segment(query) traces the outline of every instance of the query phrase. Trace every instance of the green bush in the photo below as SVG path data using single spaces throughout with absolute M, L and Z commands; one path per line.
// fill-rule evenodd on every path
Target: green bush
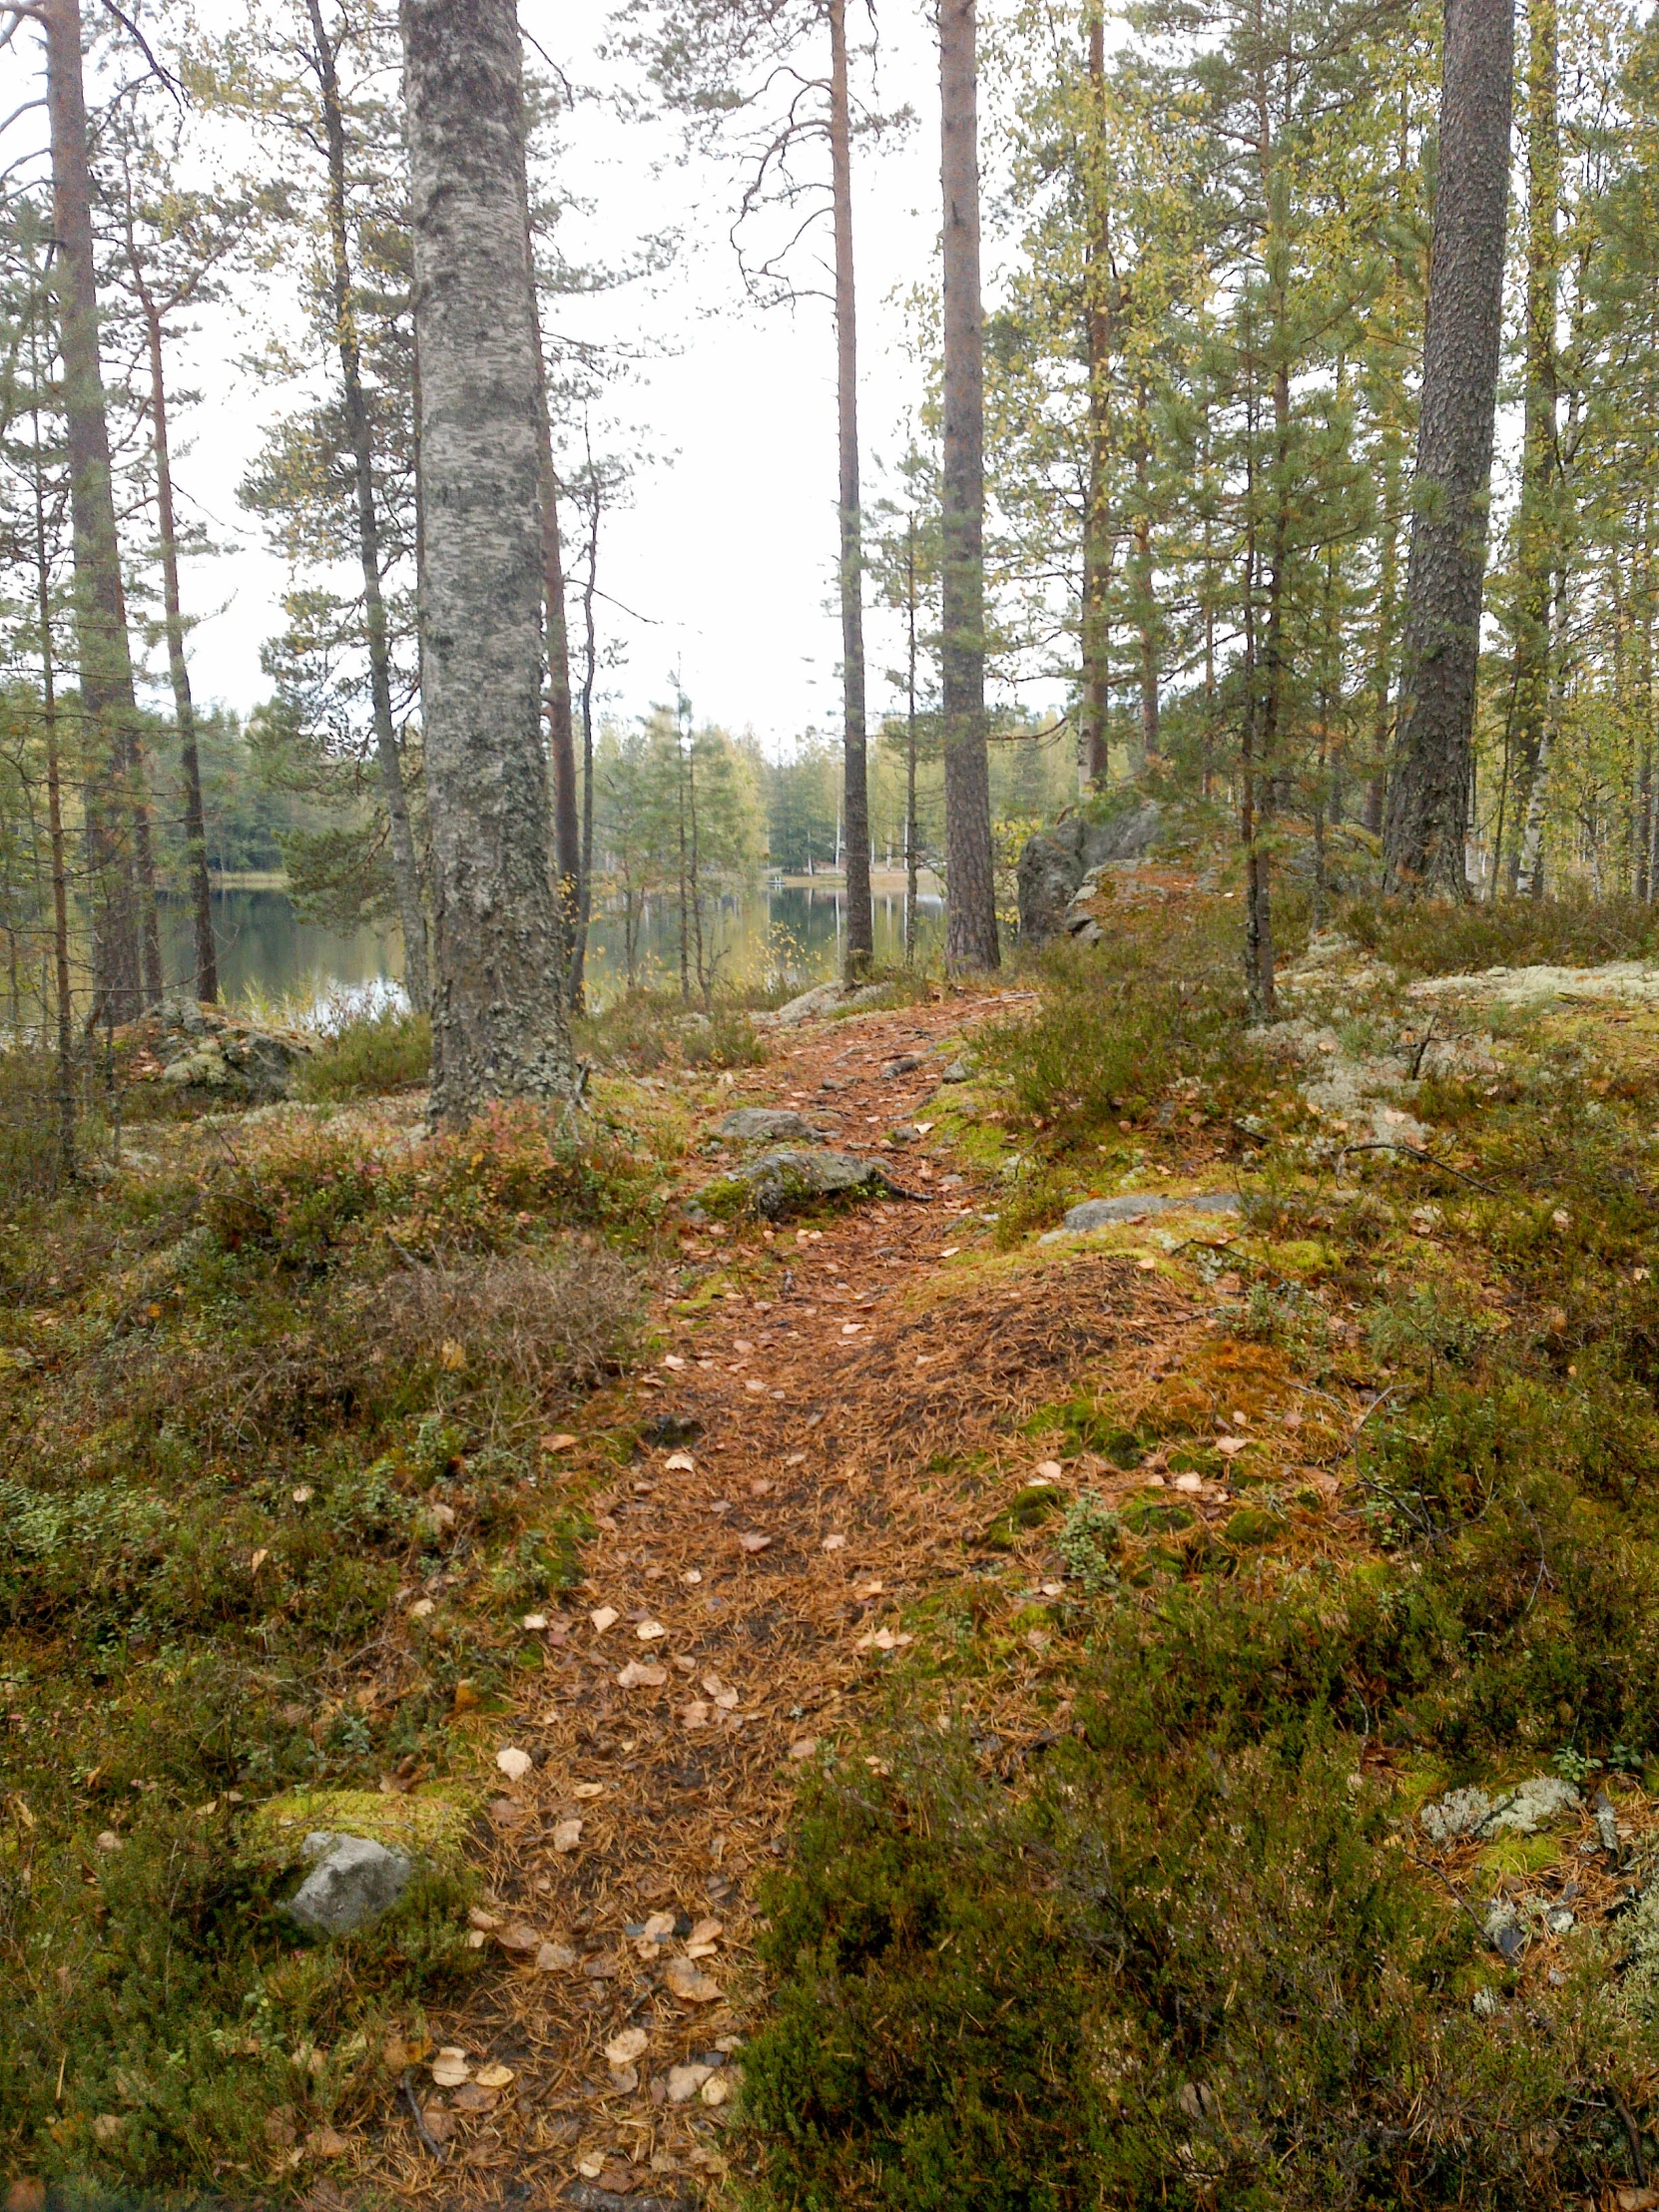
M 1651 957 L 1659 943 L 1659 909 L 1630 897 L 1592 898 L 1574 896 L 1557 900 L 1505 898 L 1492 902 L 1441 902 L 1422 900 L 1355 901 L 1342 908 L 1338 923 L 1346 933 L 1408 977 L 1477 972 L 1490 967 L 1541 964 L 1580 965 Z
M 423 1085 L 430 1079 L 431 1027 L 428 1016 L 388 1008 L 374 1013 L 356 1016 L 343 1023 L 298 1070 L 291 1092 L 298 1099 L 314 1102 L 338 1102 L 378 1096 Z

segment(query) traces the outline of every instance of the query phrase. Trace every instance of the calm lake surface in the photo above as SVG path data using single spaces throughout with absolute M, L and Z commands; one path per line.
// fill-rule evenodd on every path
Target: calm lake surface
M 330 998 L 375 1002 L 393 994 L 401 968 L 401 943 L 395 927 L 334 930 L 299 921 L 284 890 L 232 888 L 213 894 L 222 992 L 227 1001 L 284 1007 L 296 1014 Z M 723 980 L 750 981 L 785 973 L 802 988 L 837 973 L 843 923 L 840 891 L 800 886 L 772 889 L 759 884 L 721 902 L 712 930 Z M 678 978 L 678 916 L 671 903 L 652 902 L 640 933 L 640 979 L 671 986 Z M 621 991 L 625 976 L 622 916 L 605 912 L 595 917 L 589 940 L 589 987 L 600 1003 Z M 902 960 L 903 894 L 877 894 L 873 905 L 876 960 Z M 186 972 L 190 957 L 190 919 L 180 901 L 164 907 L 164 957 L 170 987 Z M 942 923 L 942 899 L 924 894 L 920 902 L 918 957 L 927 958 Z

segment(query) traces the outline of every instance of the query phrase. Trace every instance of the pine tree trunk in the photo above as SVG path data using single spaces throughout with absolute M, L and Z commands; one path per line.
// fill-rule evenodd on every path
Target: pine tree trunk
M 857 415 L 856 309 L 853 250 L 845 0 L 827 0 L 831 52 L 830 135 L 831 161 L 837 389 L 839 544 L 838 576 L 842 647 L 846 930 L 844 972 L 849 981 L 867 972 L 874 954 L 869 862 L 865 675 L 861 596 L 861 501 Z
M 61 297 L 60 334 L 73 530 L 76 637 L 81 708 L 89 746 L 85 823 L 94 913 L 92 1022 L 125 1022 L 162 995 L 149 826 L 114 505 L 110 442 L 100 356 L 79 0 L 41 0 L 40 15 L 47 33 L 47 85 Z
M 580 705 L 582 732 L 582 806 L 580 870 L 576 938 L 572 953 L 570 999 L 573 1010 L 581 1011 L 585 1004 L 585 961 L 592 906 L 594 828 L 594 774 L 593 707 L 597 670 L 596 614 L 595 608 L 597 559 L 600 519 L 600 494 L 597 479 L 591 482 L 591 505 L 589 509 L 585 572 L 582 597 L 584 632 L 583 671 Z M 590 441 L 587 458 L 592 478 L 592 457 Z
M 405 99 L 421 383 L 421 460 L 425 495 L 422 662 L 423 720 L 435 889 L 434 1116 L 461 1126 L 490 1098 L 572 1096 L 577 1077 L 564 1008 L 558 921 L 549 864 L 549 812 L 540 718 L 543 631 L 537 367 L 525 231 L 525 129 L 519 32 L 511 0 L 401 0 Z
M 59 1172 L 65 1182 L 76 1174 L 76 1115 L 70 957 L 68 879 L 51 611 L 51 572 L 48 551 L 45 489 L 38 410 L 33 415 L 33 475 L 37 600 L 41 653 L 43 722 L 46 747 L 49 845 L 53 908 L 53 949 L 56 1044 Z
M 913 512 L 908 519 L 906 546 L 906 724 L 904 848 L 905 866 L 904 948 L 906 964 L 914 959 L 918 904 L 917 797 L 918 718 L 917 714 L 918 614 L 915 518 Z
M 1531 815 L 1531 792 L 1545 754 L 1545 728 L 1550 690 L 1550 609 L 1557 536 L 1554 511 L 1556 476 L 1556 331 L 1560 166 L 1558 107 L 1558 28 L 1556 0 L 1529 0 L 1526 110 L 1528 187 L 1524 347 L 1525 381 L 1521 495 L 1517 526 L 1518 585 L 1515 624 L 1515 718 L 1519 756 L 1517 811 L 1525 820 Z M 1509 887 L 1516 889 L 1521 855 L 1517 844 Z
M 346 428 L 352 454 L 374 742 L 387 820 L 395 895 L 404 950 L 404 989 L 414 1010 L 426 1011 L 430 995 L 426 922 L 420 894 L 420 873 L 391 703 L 389 636 L 382 589 L 378 514 L 375 503 L 372 431 L 361 380 L 360 355 L 352 304 L 346 199 L 347 168 L 343 110 L 334 57 L 317 0 L 307 0 L 322 100 L 328 182 L 327 209 L 333 299 Z
M 193 924 L 195 967 L 194 995 L 200 1002 L 217 1003 L 219 986 L 197 732 L 185 645 L 165 382 L 161 315 L 145 290 L 136 256 L 132 267 L 146 317 L 152 380 L 152 436 L 157 475 L 157 500 L 163 573 L 165 630 L 184 782 L 187 877 Z
M 950 971 L 987 970 L 999 966 L 984 697 L 983 460 L 983 338 L 981 310 L 975 0 L 939 0 L 943 223 L 943 398 L 941 680 L 944 763 L 947 919 L 946 962 Z
M 558 515 L 558 482 L 554 465 L 549 398 L 539 310 L 534 283 L 534 246 L 526 204 L 526 261 L 532 272 L 531 309 L 536 361 L 542 581 L 546 636 L 548 749 L 553 789 L 553 865 L 557 904 L 563 938 L 562 955 L 567 1003 L 577 1004 L 577 930 L 579 925 L 581 856 L 577 802 L 573 711 L 561 536 Z
M 1436 190 L 1413 504 L 1399 734 L 1384 830 L 1385 888 L 1462 900 L 1466 895 L 1464 839 L 1469 803 L 1479 630 L 1487 538 L 1487 508 L 1500 345 L 1514 44 L 1513 0 L 1446 0 Z
M 1105 178 L 1105 81 L 1103 5 L 1091 7 L 1088 32 L 1089 103 L 1084 147 L 1086 220 L 1085 328 L 1088 371 L 1088 477 L 1083 534 L 1083 572 L 1081 622 L 1081 767 L 1090 787 L 1104 789 L 1109 779 L 1110 629 L 1108 606 L 1113 558 L 1110 505 L 1111 420 L 1110 387 L 1115 279 L 1110 263 Z
M 1137 388 L 1134 463 L 1136 502 L 1134 537 L 1134 597 L 1137 617 L 1141 768 L 1158 757 L 1160 742 L 1160 680 L 1150 484 L 1151 437 L 1147 391 L 1144 382 Z

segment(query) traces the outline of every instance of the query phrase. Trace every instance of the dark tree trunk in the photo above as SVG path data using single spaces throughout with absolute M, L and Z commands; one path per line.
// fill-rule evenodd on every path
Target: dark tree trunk
M 553 455 L 550 403 L 538 303 L 534 283 L 534 245 L 526 203 L 526 262 L 532 273 L 531 306 L 537 374 L 538 449 L 540 473 L 540 533 L 546 642 L 548 747 L 553 789 L 553 861 L 555 888 L 563 938 L 562 963 L 567 1003 L 577 1005 L 577 935 L 580 907 L 580 855 L 572 700 L 562 546 L 558 514 L 558 484 Z
M 1109 778 L 1110 638 L 1108 600 L 1113 562 L 1110 504 L 1111 417 L 1110 386 L 1115 280 L 1110 261 L 1105 183 L 1105 80 L 1103 6 L 1091 8 L 1088 32 L 1089 101 L 1083 145 L 1087 215 L 1085 324 L 1088 371 L 1088 477 L 1083 536 L 1083 574 L 1081 620 L 1081 770 L 1091 786 L 1103 790 Z
M 383 800 L 387 813 L 394 886 L 404 950 L 404 988 L 414 1009 L 424 1011 L 429 1001 L 428 948 L 419 869 L 391 701 L 389 636 L 382 589 L 379 525 L 374 493 L 373 438 L 363 387 L 352 299 L 346 198 L 346 152 L 343 109 L 333 48 L 327 36 L 317 0 L 307 0 L 322 101 L 328 181 L 327 209 L 333 299 L 347 434 L 352 452 L 373 732 Z
M 525 127 L 519 35 L 512 0 L 401 0 L 421 390 L 421 462 L 425 497 L 422 608 L 422 698 L 435 890 L 434 1115 L 458 1126 L 494 1097 L 570 1098 L 577 1078 L 565 1012 L 558 921 L 549 862 L 549 811 L 540 714 L 543 627 L 538 364 L 525 234 Z
M 1527 229 L 1524 347 L 1525 379 L 1521 493 L 1517 527 L 1518 588 L 1515 621 L 1514 723 L 1519 757 L 1516 820 L 1526 822 L 1541 764 L 1546 760 L 1546 728 L 1551 692 L 1550 614 L 1556 543 L 1556 319 L 1560 162 L 1558 108 L 1558 27 L 1555 0 L 1530 0 L 1526 81 Z M 1521 850 L 1517 839 L 1508 876 L 1511 892 L 1517 887 Z
M 845 0 L 828 0 L 831 55 L 830 134 L 831 161 L 837 389 L 839 524 L 838 572 L 842 649 L 845 886 L 845 972 L 849 980 L 867 972 L 873 956 L 867 786 L 865 674 L 861 598 L 861 503 L 857 416 L 857 364 Z
M 975 0 L 939 0 L 943 225 L 943 398 L 941 678 L 944 761 L 947 923 L 946 962 L 951 971 L 995 969 L 999 964 L 984 698 L 983 483 L 983 366 L 981 305 Z
M 1440 105 L 1438 165 L 1410 544 L 1400 730 L 1387 800 L 1384 883 L 1392 891 L 1462 899 L 1466 894 L 1464 839 L 1468 809 L 1496 386 L 1500 349 L 1514 43 L 1513 0 L 1447 0 Z
M 160 312 L 148 295 L 136 252 L 131 263 L 146 320 L 151 363 L 153 448 L 157 473 L 157 500 L 163 574 L 165 630 L 184 782 L 187 877 L 193 924 L 195 967 L 194 994 L 199 1001 L 218 1002 L 219 990 L 197 730 L 185 648 L 164 368 L 163 334 Z
M 39 15 L 47 34 L 47 84 L 61 296 L 60 331 L 73 530 L 76 638 L 81 707 L 89 742 L 86 832 L 94 905 L 92 1022 L 107 1025 L 129 1019 L 161 996 L 162 984 L 149 825 L 115 513 L 108 425 L 100 357 L 79 0 L 41 0 Z

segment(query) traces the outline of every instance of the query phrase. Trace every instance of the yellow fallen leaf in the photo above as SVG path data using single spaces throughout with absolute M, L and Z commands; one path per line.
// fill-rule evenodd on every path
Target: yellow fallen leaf
M 444 1370 L 454 1372 L 464 1369 L 466 1362 L 466 1354 L 462 1345 L 452 1340 L 446 1340 L 440 1348 L 439 1363 Z
M 467 2061 L 463 2050 L 455 2046 L 445 2046 L 440 2049 L 431 2066 L 432 2079 L 436 2087 L 453 2089 L 471 2078 L 471 2068 Z
M 560 1431 L 560 1433 L 545 1435 L 540 1439 L 540 1448 L 547 1453 L 559 1453 L 573 1448 L 577 1442 L 576 1435 Z
M 492 2089 L 500 2089 L 510 2084 L 515 2077 L 514 2070 L 501 2062 L 493 2062 L 477 2070 L 475 2079 L 479 2086 Z
M 679 1450 L 669 1455 L 664 1463 L 666 1470 L 677 1471 L 695 1471 L 696 1461 L 689 1451 Z
M 692 1960 L 678 1956 L 670 1959 L 665 1969 L 665 1982 L 671 1993 L 682 2002 L 704 2004 L 719 2001 L 724 1993 L 719 1984 Z
M 497 1752 L 495 1762 L 499 1770 L 513 1781 L 521 1780 L 531 1770 L 534 1763 L 530 1754 L 517 1747 L 505 1747 Z
M 590 1620 L 596 1633 L 603 1634 L 621 1617 L 616 1608 L 607 1605 L 597 1608 L 590 1613 Z
M 259 1548 L 253 1552 L 251 1562 L 251 1571 L 257 1573 L 270 1556 L 269 1548 Z

